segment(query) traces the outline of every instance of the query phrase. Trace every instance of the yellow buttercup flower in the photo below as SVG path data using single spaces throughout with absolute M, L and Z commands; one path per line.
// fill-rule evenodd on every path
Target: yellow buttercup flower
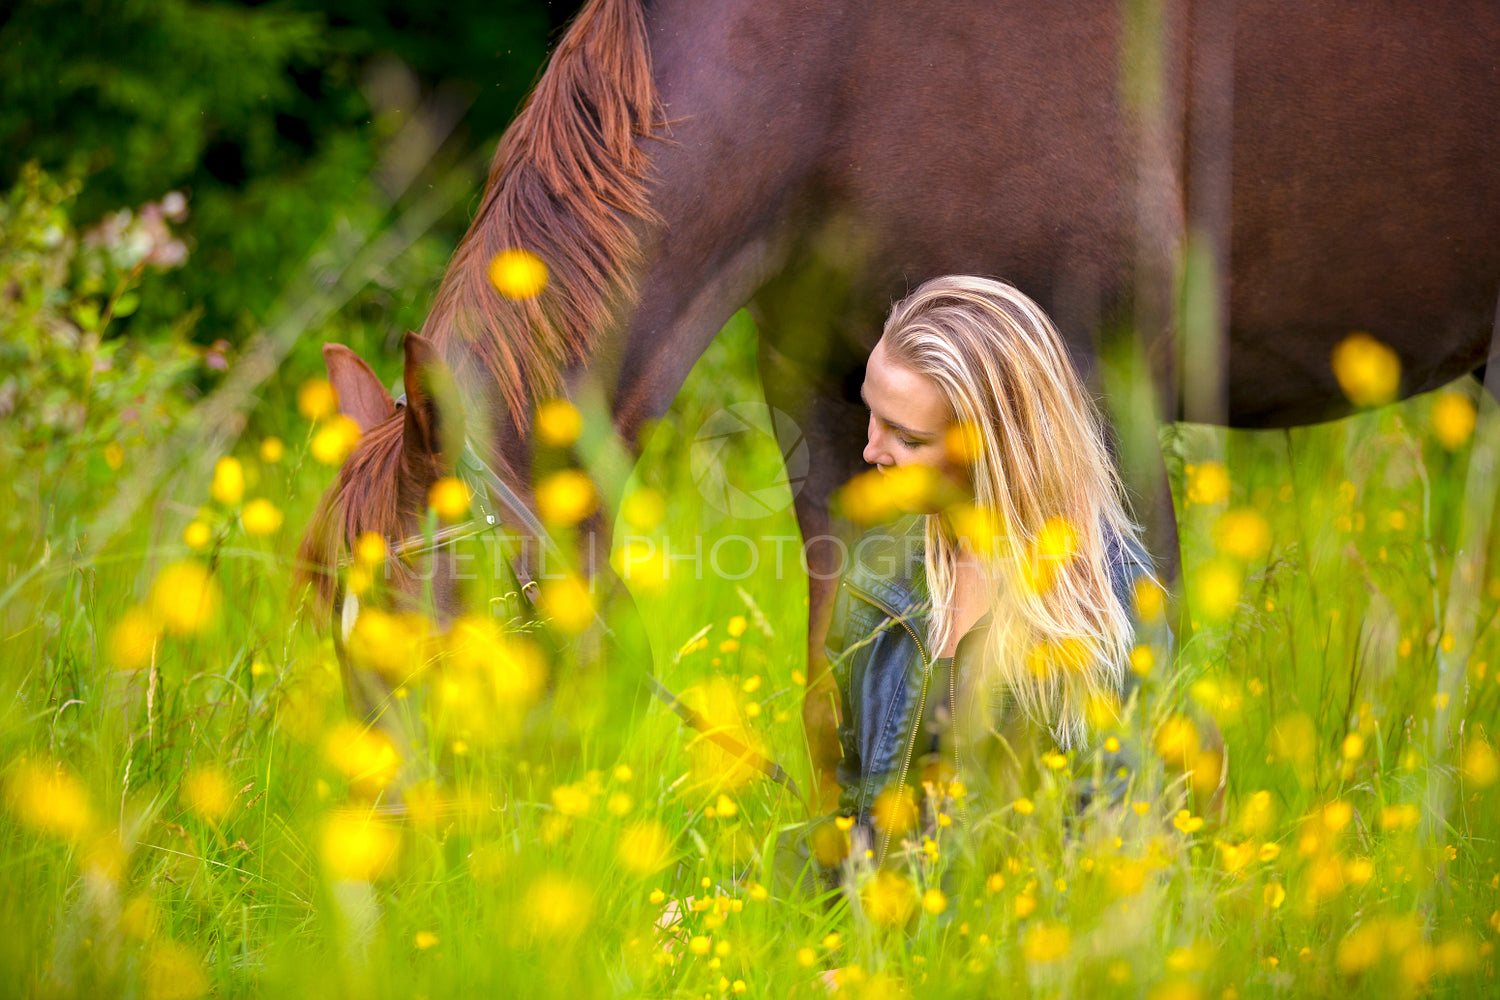
M 326 380 L 321 378 L 314 378 L 303 383 L 299 388 L 297 398 L 298 411 L 308 420 L 318 421 L 337 413 L 338 401 L 337 394 L 332 385 Z
M 1251 508 L 1237 508 L 1225 512 L 1215 523 L 1213 534 L 1216 547 L 1225 554 L 1247 562 L 1258 560 L 1269 552 L 1272 540 L 1269 524 L 1259 512 Z
M 948 898 L 939 888 L 930 888 L 923 894 L 921 902 L 923 910 L 930 915 L 937 916 L 944 912 L 948 906 Z
M 364 532 L 357 538 L 353 548 L 354 557 L 361 564 L 367 567 L 373 567 L 384 563 L 388 554 L 388 546 L 384 537 L 374 532 Z
M 158 575 L 150 591 L 149 604 L 153 616 L 166 632 L 177 634 L 190 634 L 200 631 L 212 623 L 217 616 L 221 597 L 218 584 L 205 567 L 194 561 L 186 560 L 167 565 Z
M 1028 961 L 1036 963 L 1045 963 L 1057 961 L 1065 957 L 1071 949 L 1071 932 L 1065 924 L 1053 921 L 1044 921 L 1029 929 L 1023 945 L 1023 952 Z
M 267 499 L 258 498 L 247 503 L 241 513 L 241 522 L 247 534 L 254 536 L 266 536 L 275 533 L 283 524 L 283 513 Z
M 428 491 L 428 504 L 445 523 L 456 523 L 467 517 L 470 511 L 471 497 L 469 489 L 465 483 L 456 477 L 449 476 L 439 479 Z
M 193 769 L 184 776 L 181 788 L 181 797 L 188 809 L 203 819 L 216 824 L 223 820 L 234 804 L 235 791 L 229 778 L 221 769 L 211 766 L 201 766 Z
M 540 482 L 536 489 L 536 501 L 538 510 L 543 520 L 550 524 L 569 526 L 576 524 L 593 513 L 597 506 L 598 500 L 593 484 L 586 473 L 576 469 L 568 469 L 554 473 Z
M 570 575 L 564 578 L 544 580 L 540 589 L 539 606 L 544 615 L 560 628 L 569 633 L 580 633 L 593 622 L 595 611 L 594 601 L 587 584 L 577 576 Z
M 1486 788 L 1494 784 L 1500 776 L 1500 761 L 1493 747 L 1483 739 L 1470 739 L 1465 749 L 1462 760 L 1462 771 L 1466 782 L 1478 788 Z
M 75 774 L 57 765 L 24 759 L 7 775 L 5 792 L 8 804 L 20 821 L 38 831 L 75 843 L 84 837 L 92 827 L 92 811 L 87 792 Z
M 488 272 L 490 281 L 499 293 L 507 298 L 518 300 L 534 298 L 544 290 L 548 279 L 548 270 L 546 265 L 538 256 L 524 249 L 508 249 L 496 255 L 492 260 Z
M 384 732 L 351 722 L 344 722 L 335 727 L 324 739 L 322 749 L 325 759 L 349 782 L 352 789 L 358 794 L 373 797 L 389 786 L 399 773 L 402 761 L 395 746 Z
M 671 858 L 672 838 L 662 824 L 654 820 L 639 820 L 627 827 L 620 835 L 617 852 L 621 863 L 630 871 L 643 875 L 659 871 Z
M 1472 435 L 1476 424 L 1476 411 L 1473 403 L 1468 396 L 1455 392 L 1442 392 L 1434 403 L 1431 413 L 1432 426 L 1439 443 L 1448 450 L 1455 451 L 1464 445 Z
M 219 459 L 215 466 L 210 491 L 214 499 L 226 505 L 231 506 L 238 504 L 242 498 L 245 487 L 245 479 L 243 469 L 239 461 L 233 457 L 227 456 Z
M 1231 617 L 1238 605 L 1241 591 L 1242 576 L 1238 568 L 1222 560 L 1214 560 L 1199 569 L 1193 584 L 1193 591 L 1197 608 L 1208 620 L 1222 622 Z
M 1186 498 L 1188 504 L 1213 505 L 1227 500 L 1231 492 L 1231 482 L 1226 467 L 1219 462 L 1206 462 L 1198 465 L 1190 465 L 1185 468 L 1188 478 Z
M 343 415 L 339 415 L 327 421 L 315 434 L 310 445 L 310 451 L 315 460 L 324 465 L 336 466 L 341 464 L 357 444 L 361 436 L 360 428 L 353 420 Z
M 918 901 L 916 889 L 907 877 L 895 871 L 882 871 L 864 885 L 861 896 L 864 911 L 871 921 L 882 926 L 904 926 L 916 910 Z
M 577 938 L 591 923 L 594 907 L 592 895 L 582 883 L 571 877 L 556 872 L 543 875 L 534 882 L 524 897 L 523 908 L 531 926 L 540 936 L 562 939 Z
M 555 447 L 568 447 L 576 441 L 582 429 L 582 417 L 577 408 L 566 399 L 553 398 L 544 401 L 536 407 L 534 422 L 535 434 L 543 443 Z
M 152 943 L 146 953 L 141 972 L 144 1000 L 195 1000 L 209 992 L 209 982 L 201 960 L 197 954 L 184 945 L 174 941 L 163 939 Z
M 116 667 L 123 670 L 135 670 L 148 664 L 160 633 L 158 625 L 150 613 L 145 608 L 137 607 L 127 611 L 110 632 L 109 647 L 111 659 Z
M 333 813 L 323 825 L 320 841 L 320 852 L 325 869 L 331 878 L 342 880 L 372 881 L 385 875 L 394 867 L 400 847 L 400 836 L 397 829 L 361 812 L 346 810 Z
M 184 529 L 183 540 L 186 545 L 195 551 L 200 551 L 208 546 L 212 539 L 212 533 L 210 527 L 203 522 L 194 520 Z
M 632 492 L 622 503 L 621 514 L 629 525 L 639 530 L 645 531 L 656 527 L 665 517 L 666 512 L 664 499 L 658 491 L 649 487 L 641 487 Z
M 1391 348 L 1365 332 L 1355 332 L 1344 338 L 1331 352 L 1331 365 L 1340 386 L 1349 400 L 1357 406 L 1377 406 L 1392 402 L 1399 393 L 1401 366 L 1399 358 Z
M 278 464 L 284 456 L 285 450 L 284 444 L 278 437 L 270 436 L 261 441 L 259 452 L 262 461 L 268 464 Z

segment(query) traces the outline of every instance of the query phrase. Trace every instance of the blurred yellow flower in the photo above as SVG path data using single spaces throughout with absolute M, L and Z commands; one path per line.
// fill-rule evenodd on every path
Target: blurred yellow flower
M 6 799 L 11 809 L 22 823 L 38 831 L 76 844 L 92 827 L 92 812 L 88 795 L 83 785 L 73 773 L 59 765 L 24 759 L 15 765 L 5 781 Z
M 923 465 L 904 465 L 885 470 L 876 469 L 855 476 L 840 490 L 839 500 L 846 514 L 857 523 L 866 526 L 892 520 L 903 513 L 928 512 L 936 505 L 941 489 L 938 473 L 930 467 Z
M 135 607 L 126 611 L 111 631 L 108 646 L 111 660 L 118 669 L 135 670 L 149 663 L 159 635 L 159 630 L 155 620 L 145 608 Z
M 1377 406 L 1392 402 L 1399 392 L 1401 369 L 1399 358 L 1393 350 L 1366 332 L 1355 332 L 1347 336 L 1335 346 L 1331 354 L 1331 365 L 1341 388 L 1350 401 L 1357 406 Z
M 1222 560 L 1214 560 L 1200 568 L 1193 583 L 1193 590 L 1197 609 L 1210 621 L 1223 621 L 1231 617 L 1238 605 L 1241 589 L 1241 573 L 1236 567 Z
M 548 272 L 546 264 L 535 254 L 523 249 L 515 248 L 502 251 L 492 259 L 488 273 L 491 283 L 502 296 L 516 301 L 533 298 L 541 293 L 547 284 Z
M 1265 518 L 1255 508 L 1241 508 L 1228 510 L 1217 519 L 1213 533 L 1215 545 L 1222 553 L 1247 562 L 1258 560 L 1269 552 L 1272 541 L 1270 527 Z
M 259 454 L 262 461 L 268 464 L 278 464 L 284 456 L 285 446 L 279 437 L 271 436 L 262 440 L 259 449 Z
M 1500 775 L 1500 762 L 1493 747 L 1484 739 L 1470 739 L 1464 752 L 1462 760 L 1462 769 L 1465 780 L 1470 784 L 1479 788 L 1486 788 L 1494 784 Z
M 356 539 L 353 549 L 354 558 L 364 566 L 371 567 L 383 564 L 388 554 L 388 546 L 384 537 L 374 532 L 364 532 Z
M 217 616 L 220 602 L 220 590 L 217 582 L 202 564 L 188 559 L 167 565 L 158 575 L 149 593 L 149 605 L 154 619 L 165 631 L 175 634 L 190 634 L 201 630 L 211 624 Z
M 621 505 L 621 514 L 627 523 L 638 530 L 646 531 L 656 527 L 664 518 L 666 513 L 664 499 L 658 491 L 649 487 L 640 487 L 627 496 Z
M 1069 953 L 1071 946 L 1071 932 L 1064 923 L 1053 921 L 1042 921 L 1029 930 L 1023 943 L 1023 952 L 1028 961 L 1039 963 L 1055 962 L 1063 958 Z
M 1013 801 L 1012 806 L 1015 811 L 1022 815 L 1031 815 L 1035 809 L 1034 803 L 1028 798 L 1023 797 Z
M 423 673 L 427 666 L 426 644 L 428 637 L 428 624 L 422 616 L 409 613 L 393 613 L 374 606 L 363 606 L 347 641 L 348 656 L 355 666 L 373 669 L 392 684 L 404 684 Z
M 183 944 L 165 938 L 152 943 L 146 953 L 142 969 L 142 985 L 145 1000 L 194 1000 L 208 993 L 209 982 L 198 955 Z
M 266 536 L 275 533 L 283 523 L 283 513 L 267 499 L 258 498 L 245 505 L 241 512 L 241 522 L 247 534 L 254 536 Z
M 1440 444 L 1448 450 L 1455 451 L 1462 447 L 1472 435 L 1476 424 L 1476 411 L 1473 403 L 1468 396 L 1455 392 L 1442 392 L 1434 403 L 1431 414 L 1433 429 Z
M 592 809 L 592 797 L 587 787 L 580 783 L 556 785 L 552 790 L 551 799 L 554 809 L 563 816 L 578 817 L 586 815 Z
M 233 506 L 240 502 L 245 488 L 245 480 L 243 468 L 238 460 L 229 456 L 218 459 L 214 469 L 210 491 L 213 498 L 223 504 Z
M 192 769 L 184 776 L 181 787 L 181 795 L 183 802 L 192 813 L 216 825 L 225 818 L 234 804 L 235 790 L 228 777 L 221 769 L 213 766 L 200 766 Z
M 930 888 L 923 895 L 921 901 L 923 910 L 930 915 L 936 916 L 944 912 L 948 906 L 948 898 L 939 888 Z
M 464 520 L 470 513 L 471 495 L 468 486 L 457 477 L 450 476 L 439 479 L 429 490 L 427 498 L 428 506 L 437 513 L 441 520 L 451 524 Z
M 202 521 L 195 520 L 187 525 L 183 534 L 183 541 L 191 550 L 200 551 L 208 546 L 212 539 L 212 533 L 210 527 Z
M 117 471 L 123 466 L 125 455 L 123 447 L 117 442 L 110 442 L 103 448 L 103 457 L 107 466 L 113 471 Z
M 1263 891 L 1263 900 L 1266 906 L 1273 909 L 1279 908 L 1287 897 L 1284 887 L 1279 883 L 1274 882 L 1267 885 Z
M 1017 918 L 1024 918 L 1034 912 L 1037 902 L 1035 898 L 1027 893 L 1023 893 L 1015 898 L 1013 902 L 1013 912 Z
M 576 441 L 582 429 L 581 413 L 567 399 L 548 399 L 538 405 L 535 412 L 534 427 L 537 437 L 545 444 L 555 447 L 568 447 Z
M 345 416 L 339 415 L 328 421 L 314 434 L 310 447 L 310 451 L 315 460 L 324 465 L 333 466 L 340 465 L 355 447 L 361 436 L 360 428 L 354 421 Z
M 1155 661 L 1154 654 L 1150 646 L 1146 645 L 1137 645 L 1131 651 L 1129 663 L 1133 672 L 1141 677 L 1149 676 L 1154 666 Z
M 893 838 L 913 826 L 918 818 L 918 810 L 913 793 L 907 787 L 891 786 L 879 794 L 872 810 L 872 817 L 877 828 L 883 832 L 889 832 Z
M 866 883 L 861 892 L 861 899 L 865 913 L 872 922 L 882 926 L 895 927 L 904 926 L 916 911 L 918 900 L 916 888 L 905 875 L 892 871 L 881 871 Z
M 1148 872 L 1146 864 L 1138 859 L 1128 858 L 1111 858 L 1105 870 L 1105 879 L 1107 888 L 1114 896 L 1129 896 L 1138 893 L 1143 887 Z
M 544 616 L 564 631 L 575 634 L 581 632 L 594 621 L 595 605 L 587 583 L 577 576 L 569 575 L 562 578 L 544 580 L 541 586 L 538 604 Z
M 523 909 L 529 924 L 539 935 L 559 939 L 575 938 L 586 930 L 592 919 L 594 907 L 592 895 L 586 886 L 571 877 L 558 873 L 546 873 L 532 883 L 523 901 Z
M 395 864 L 400 846 L 398 829 L 382 823 L 366 813 L 343 809 L 330 815 L 323 824 L 320 840 L 320 855 L 329 877 L 336 880 L 373 881 L 387 874 Z
M 322 744 L 322 752 L 329 764 L 343 776 L 356 794 L 374 798 L 394 781 L 400 770 L 402 762 L 401 757 L 389 736 L 382 731 L 347 720 L 334 727 L 325 737 Z
M 640 875 L 650 874 L 659 870 L 671 860 L 672 838 L 664 826 L 656 820 L 646 819 L 631 823 L 620 835 L 617 852 L 621 863 L 629 870 Z
M 597 507 L 598 499 L 592 482 L 585 472 L 575 469 L 567 469 L 555 473 L 542 480 L 536 487 L 536 500 L 538 511 L 544 521 L 550 524 L 568 526 L 576 524 L 593 513 Z
M 1229 498 L 1231 491 L 1231 482 L 1227 470 L 1223 464 L 1211 461 L 1200 464 L 1186 466 L 1187 479 L 1186 500 L 1188 504 L 1211 505 L 1223 502 Z
M 1322 816 L 1324 824 L 1330 831 L 1336 832 L 1343 829 L 1351 820 L 1353 813 L 1352 805 L 1339 799 L 1328 803 L 1323 807 Z
M 1134 603 L 1138 614 L 1143 621 L 1153 621 L 1162 615 L 1164 605 L 1164 596 L 1162 588 L 1151 578 L 1143 576 L 1137 579 L 1134 586 Z
M 333 415 L 337 411 L 338 403 L 337 393 L 327 380 L 320 378 L 314 378 L 303 383 L 299 388 L 297 396 L 298 411 L 309 421 L 318 421 Z
M 1341 743 L 1341 755 L 1347 760 L 1357 760 L 1363 755 L 1365 747 L 1365 737 L 1358 732 L 1349 732 Z
M 439 938 L 434 933 L 426 931 L 416 932 L 413 941 L 414 946 L 419 950 L 427 950 L 439 944 Z
M 1193 816 L 1189 810 L 1183 809 L 1178 812 L 1173 820 L 1173 824 L 1179 831 L 1191 834 L 1201 829 L 1205 821 L 1200 817 Z
M 1155 733 L 1153 744 L 1156 751 L 1170 766 L 1185 770 L 1192 767 L 1198 755 L 1200 743 L 1197 727 L 1190 719 L 1180 715 L 1174 715 L 1167 718 Z

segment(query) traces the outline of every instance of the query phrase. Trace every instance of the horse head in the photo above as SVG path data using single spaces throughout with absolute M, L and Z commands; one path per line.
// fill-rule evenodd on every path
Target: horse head
M 375 592 L 391 611 L 426 613 L 441 625 L 463 613 L 451 546 L 424 543 L 434 487 L 453 476 L 466 438 L 463 411 L 457 403 L 452 375 L 432 342 L 416 334 L 408 334 L 404 347 L 403 400 L 394 400 L 367 363 L 343 344 L 327 344 L 323 349 L 329 380 L 337 394 L 339 413 L 357 426 L 361 436 L 323 496 L 302 543 L 299 562 L 321 617 L 339 614 L 339 638 L 346 640 L 358 616 L 360 602 Z M 356 565 L 366 574 L 351 587 L 344 570 Z

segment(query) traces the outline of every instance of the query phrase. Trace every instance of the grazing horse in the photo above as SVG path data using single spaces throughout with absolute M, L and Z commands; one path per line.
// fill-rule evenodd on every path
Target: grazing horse
M 734 311 L 749 303 L 759 325 L 761 374 L 768 402 L 792 415 L 807 441 L 810 474 L 795 503 L 805 538 L 828 532 L 830 491 L 860 468 L 866 415 L 857 398 L 863 363 L 891 302 L 928 277 L 953 271 L 996 275 L 1028 292 L 1055 318 L 1082 373 L 1095 380 L 1101 339 L 1131 330 L 1155 372 L 1162 419 L 1210 419 L 1240 427 L 1287 426 L 1337 417 L 1349 410 L 1329 364 L 1331 348 L 1353 330 L 1368 331 L 1398 354 L 1404 396 L 1436 388 L 1488 361 L 1500 276 L 1500 11 L 1493 0 L 1337 2 L 1330 0 L 1136 0 L 1118 4 L 1023 0 L 865 0 L 813 4 L 738 0 L 589 0 L 562 38 L 533 94 L 499 144 L 479 209 L 447 271 L 421 335 L 406 341 L 406 406 L 400 410 L 353 353 L 330 347 L 328 365 L 343 410 L 366 431 L 325 500 L 303 551 L 322 599 L 332 600 L 337 559 L 363 530 L 397 538 L 414 533 L 430 485 L 454 468 L 454 423 L 464 421 L 486 460 L 528 506 L 536 453 L 531 418 L 538 401 L 596 386 L 627 446 L 668 407 L 697 358 Z M 538 297 L 500 296 L 487 275 L 493 257 L 516 247 L 544 260 L 551 279 Z M 819 765 L 836 758 L 826 686 L 813 685 L 804 712 Z M 1178 319 L 1182 272 L 1198 261 L 1209 277 L 1196 331 Z M 811 645 L 816 651 L 831 584 L 813 579 Z M 463 411 L 438 406 L 434 374 L 456 385 Z M 439 606 L 457 600 L 434 584 Z

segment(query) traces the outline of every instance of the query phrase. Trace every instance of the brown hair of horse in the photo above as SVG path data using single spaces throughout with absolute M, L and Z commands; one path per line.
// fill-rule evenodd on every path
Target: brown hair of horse
M 468 393 L 492 397 L 510 416 L 510 433 L 526 433 L 530 403 L 539 396 L 561 394 L 561 369 L 585 358 L 610 323 L 617 303 L 635 296 L 634 271 L 642 254 L 635 224 L 656 219 L 647 202 L 647 157 L 635 140 L 651 135 L 660 110 L 651 68 L 644 13 L 640 0 L 593 0 L 576 16 L 527 102 L 505 134 L 493 160 L 478 213 L 451 260 L 422 331 Z M 391 540 L 410 535 L 424 510 L 427 487 L 452 467 L 428 466 L 405 441 L 407 423 L 399 412 L 371 422 L 320 503 L 299 550 L 299 577 L 313 588 L 314 614 L 325 620 L 335 595 L 337 567 L 359 535 L 370 531 Z M 500 296 L 489 280 L 490 263 L 499 252 L 516 247 L 536 254 L 548 266 L 549 280 L 540 296 L 516 301 Z M 345 369 L 345 379 L 368 380 Z
M 522 421 L 536 395 L 561 393 L 561 368 L 584 359 L 611 321 L 614 306 L 635 295 L 634 272 L 642 254 L 635 223 L 655 219 L 646 197 L 647 155 L 635 140 L 651 135 L 660 111 L 651 67 L 644 12 L 640 0 L 594 0 L 581 11 L 561 41 L 547 69 L 496 150 L 479 212 L 451 261 L 423 330 L 448 360 L 467 391 L 496 391 L 513 421 Z M 497 253 L 516 247 L 535 253 L 549 268 L 548 287 L 535 298 L 514 301 L 500 296 L 489 282 L 488 269 Z

